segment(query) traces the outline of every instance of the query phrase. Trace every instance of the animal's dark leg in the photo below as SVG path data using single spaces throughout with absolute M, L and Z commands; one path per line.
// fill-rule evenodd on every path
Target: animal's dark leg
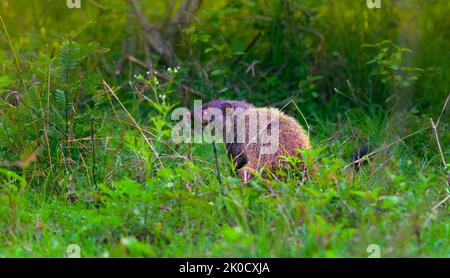
M 244 166 L 237 170 L 238 172 L 238 177 L 244 181 L 244 183 L 247 183 L 254 176 L 253 173 L 257 168 L 257 162 L 253 161 L 248 161 Z

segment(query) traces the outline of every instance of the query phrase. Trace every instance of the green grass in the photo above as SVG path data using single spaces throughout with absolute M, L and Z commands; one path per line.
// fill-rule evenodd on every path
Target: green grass
M 147 58 L 139 26 L 127 23 L 127 8 L 122 1 L 96 1 L 99 5 L 88 4 L 80 11 L 72 11 L 54 1 L 34 1 L 32 6 L 22 9 L 21 0 L 1 2 L 0 71 L 0 257 L 69 257 L 73 243 L 79 246 L 82 257 L 369 257 L 368 246 L 375 243 L 381 248 L 381 257 L 450 257 L 450 227 L 448 171 L 449 147 L 450 140 L 448 110 L 442 110 L 449 91 L 448 14 L 450 7 L 446 1 L 424 4 L 419 1 L 384 1 L 381 10 L 368 10 L 362 1 L 260 1 L 205 1 L 196 21 L 183 33 L 183 38 L 176 46 L 182 69 L 171 71 L 153 54 Z M 196 97 L 185 93 L 180 84 L 191 87 L 211 98 L 245 99 L 260 106 L 269 105 L 281 107 L 293 99 L 302 112 L 291 103 L 284 110 L 309 127 L 314 150 L 304 153 L 305 157 L 318 162 L 318 174 L 305 182 L 298 179 L 295 168 L 282 174 L 285 182 L 257 177 L 245 186 L 233 173 L 223 145 L 217 145 L 222 185 L 218 181 L 212 144 L 174 144 L 169 135 L 175 122 L 169 119 L 173 108 L 191 104 Z M 131 62 L 125 64 L 120 74 L 114 74 L 115 62 L 120 59 L 122 42 L 131 34 L 138 46 L 128 53 L 142 60 L 153 58 L 155 70 L 168 73 L 170 81 L 158 78 Z M 356 172 L 349 166 L 351 153 L 368 142 L 377 151 L 372 160 Z M 163 18 L 167 0 L 143 7 L 146 14 L 155 21 Z M 429 119 L 440 122 L 437 131 L 442 149 L 440 153 Z M 259 31 L 261 35 L 253 49 L 241 56 L 246 47 Z M 256 60 L 255 73 L 247 70 Z M 79 24 L 95 19 L 95 24 Z
M 351 183 L 342 178 L 336 183 L 326 176 L 337 166 L 334 160 L 327 161 L 319 167 L 320 176 L 304 184 L 255 181 L 245 187 L 234 177 L 224 177 L 225 188 L 221 188 L 217 182 L 211 162 L 196 166 L 192 163 L 182 163 L 177 166 L 169 166 L 158 172 L 157 176 L 143 183 L 126 179 L 112 183 L 108 186 L 99 185 L 99 191 L 79 181 L 71 185 L 75 193 L 66 193 L 56 196 L 40 193 L 27 186 L 18 191 L 2 190 L 1 221 L 3 230 L 1 256 L 26 257 L 62 257 L 69 244 L 80 244 L 83 257 L 106 256 L 143 256 L 182 257 L 186 256 L 301 257 L 366 257 L 366 247 L 372 243 L 380 245 L 383 257 L 400 256 L 414 257 L 419 256 L 448 257 L 449 215 L 440 209 L 433 212 L 432 208 L 445 194 L 445 180 L 434 168 L 410 160 L 406 160 L 386 162 L 390 167 L 380 167 L 372 171 L 365 169 L 355 177 L 355 181 Z M 211 156 L 206 146 L 205 159 Z M 120 168 L 128 166 L 117 161 Z

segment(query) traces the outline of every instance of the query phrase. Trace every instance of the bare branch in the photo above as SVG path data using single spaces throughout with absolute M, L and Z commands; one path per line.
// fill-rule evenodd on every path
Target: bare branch
M 172 39 L 172 41 L 177 41 L 179 34 L 182 29 L 186 28 L 193 19 L 196 13 L 199 9 L 203 0 L 184 0 L 173 17 L 171 21 L 172 25 L 170 27 L 167 31 L 168 33 L 168 37 Z
M 171 44 L 170 41 L 166 40 L 162 34 L 159 26 L 151 23 L 148 19 L 143 13 L 138 0 L 128 0 L 132 8 L 134 14 L 137 18 L 140 24 L 141 28 L 145 35 L 147 42 L 159 55 L 165 59 L 168 65 L 173 66 L 178 64 L 176 56 Z
M 430 119 L 431 123 L 432 130 L 436 140 L 438 148 L 441 158 L 442 162 L 445 168 L 447 165 L 442 149 L 440 142 L 439 137 L 437 130 L 437 126 L 434 122 L 433 119 Z

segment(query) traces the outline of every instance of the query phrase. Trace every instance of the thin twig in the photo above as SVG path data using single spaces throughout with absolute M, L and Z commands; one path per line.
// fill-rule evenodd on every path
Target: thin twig
M 392 142 L 387 145 L 380 147 L 359 159 L 356 160 L 347 165 L 343 168 L 344 170 L 352 165 L 360 162 L 370 157 L 379 152 L 392 146 L 393 145 L 398 143 L 406 139 L 419 133 L 429 129 L 431 127 L 426 127 L 407 135 Z
M 0 21 L 2 24 L 3 29 L 7 40 L 14 57 L 15 61 L 15 65 L 19 73 L 19 77 L 23 86 L 25 93 L 29 92 L 28 91 L 25 81 L 23 77 L 23 71 L 20 60 L 19 56 L 16 51 L 13 45 L 8 31 L 1 15 L 0 16 Z
M 217 152 L 215 141 L 213 141 L 213 148 L 215 157 L 215 161 L 217 173 L 217 178 L 219 183 L 221 187 L 221 188 L 225 188 L 224 187 L 221 180 L 220 168 L 219 168 Z
M 436 211 L 437 208 L 443 204 L 448 200 L 450 199 L 450 194 L 448 195 L 441 201 L 435 205 L 432 209 L 434 211 Z
M 48 135 L 49 133 L 48 124 L 46 121 L 47 118 L 49 118 L 50 109 L 49 108 L 50 103 L 49 103 L 51 87 L 51 67 L 54 60 L 52 58 L 47 67 L 47 98 L 46 109 L 44 110 L 42 106 L 42 99 L 40 96 L 40 104 L 42 112 L 42 118 L 44 122 L 43 126 L 44 126 L 45 141 L 47 146 L 48 160 L 49 158 L 50 168 L 50 173 L 53 174 L 53 166 L 51 154 L 51 149 Z
M 231 66 L 232 69 L 241 61 L 244 56 L 250 52 L 250 51 L 256 44 L 260 38 L 262 34 L 263 33 L 259 32 L 257 34 L 246 48 L 243 53 L 238 56 L 235 60 Z
M 92 176 L 93 182 L 95 186 L 97 185 L 96 174 L 95 175 L 96 169 L 96 156 L 95 147 L 95 143 L 94 136 L 95 138 L 94 123 L 94 118 L 95 117 L 91 116 L 90 121 L 91 136 L 92 152 L 92 158 L 93 162 L 92 167 Z
M 430 119 L 431 121 L 433 132 L 435 136 L 438 147 L 440 153 L 441 159 L 444 165 L 444 168 L 447 169 L 447 165 L 441 146 L 437 130 L 441 118 L 444 113 L 450 98 L 450 93 L 449 93 L 444 104 L 440 114 L 436 123 L 435 125 L 432 119 Z M 446 189 L 449 194 L 450 180 L 450 172 L 447 177 L 447 185 L 448 185 Z
M 307 128 L 307 135 L 309 139 L 310 133 L 310 126 L 306 118 L 294 100 L 291 100 L 291 101 L 294 105 L 302 117 L 306 124 Z M 287 106 L 289 104 L 288 102 Z
M 160 158 L 158 153 L 151 142 L 149 140 L 144 133 L 144 131 L 142 129 L 133 117 L 128 111 L 117 96 L 112 89 L 107 83 L 104 79 L 103 82 L 107 92 L 111 93 L 111 95 L 115 98 L 126 113 L 128 116 L 132 121 L 143 137 L 146 142 L 154 153 L 156 158 L 157 158 L 161 166 L 164 167 L 164 166 Z
M 450 93 L 449 93 L 445 102 L 442 109 L 440 114 L 436 123 L 436 129 L 439 126 L 440 120 L 445 110 L 450 98 Z
M 437 144 L 441 158 L 443 164 L 446 169 L 447 165 L 447 164 L 442 150 L 439 138 L 437 131 L 437 127 L 434 122 L 432 118 L 430 118 L 432 128 Z

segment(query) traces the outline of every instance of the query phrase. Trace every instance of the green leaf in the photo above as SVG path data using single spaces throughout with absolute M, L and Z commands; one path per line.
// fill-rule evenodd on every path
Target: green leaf
M 73 69 L 77 66 L 80 59 L 80 45 L 75 42 L 71 41 L 66 41 L 62 43 L 60 53 L 60 63 L 61 67 L 65 70 L 69 70 Z
M 388 209 L 392 208 L 399 204 L 401 200 L 400 199 L 399 197 L 395 196 L 383 196 L 378 199 L 381 203 L 382 204 L 380 204 L 383 208 Z

